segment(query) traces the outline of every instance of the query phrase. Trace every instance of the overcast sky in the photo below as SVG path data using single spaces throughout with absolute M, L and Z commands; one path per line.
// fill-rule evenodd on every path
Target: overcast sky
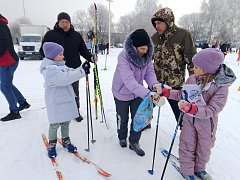
M 100 3 L 108 7 L 108 1 L 104 0 L 0 0 L 0 13 L 8 19 L 10 23 L 14 21 L 18 18 L 24 16 L 23 5 L 23 1 L 25 6 L 25 12 L 26 16 L 31 20 L 33 24 L 41 24 L 46 25 L 52 28 L 56 21 L 57 14 L 62 11 L 67 12 L 71 17 L 74 13 L 74 12 L 80 9 L 85 10 L 93 3 Z M 195 12 L 198 12 L 200 8 L 202 0 L 159 0 L 158 2 L 164 6 L 162 7 L 170 7 L 173 11 L 177 20 L 184 14 Z M 111 10 L 114 14 L 114 22 L 117 22 L 120 16 L 122 16 L 134 10 L 136 0 L 112 0 L 115 1 L 111 3 Z

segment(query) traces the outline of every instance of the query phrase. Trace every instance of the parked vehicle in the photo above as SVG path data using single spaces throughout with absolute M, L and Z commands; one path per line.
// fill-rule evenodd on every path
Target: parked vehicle
M 48 31 L 51 29 L 46 26 L 42 25 L 29 25 L 21 24 L 20 27 L 20 35 L 21 35 L 19 43 L 18 55 L 21 60 L 24 60 L 24 58 L 29 57 L 40 60 L 42 59 L 41 55 L 39 51 L 41 46 L 42 40 L 47 31 Z

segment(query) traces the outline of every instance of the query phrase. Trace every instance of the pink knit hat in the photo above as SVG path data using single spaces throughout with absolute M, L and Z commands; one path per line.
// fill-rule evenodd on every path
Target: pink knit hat
M 221 64 L 222 64 L 224 60 L 224 56 L 222 52 L 219 50 L 215 48 L 207 48 L 202 50 L 195 55 L 192 60 L 194 64 L 202 69 L 207 72 L 210 73 L 215 74 L 218 69 L 220 65 Z

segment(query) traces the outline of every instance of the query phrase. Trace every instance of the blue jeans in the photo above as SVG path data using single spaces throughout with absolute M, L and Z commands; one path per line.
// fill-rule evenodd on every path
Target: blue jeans
M 18 61 L 17 63 L 6 67 L 2 66 L 0 66 L 0 88 L 3 94 L 8 102 L 10 111 L 14 112 L 18 112 L 19 110 L 17 104 L 23 104 L 26 100 L 20 92 L 13 84 L 13 79 L 14 73 L 18 66 Z

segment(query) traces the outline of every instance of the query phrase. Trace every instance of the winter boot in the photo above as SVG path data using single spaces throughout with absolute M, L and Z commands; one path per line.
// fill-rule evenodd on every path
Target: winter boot
M 212 180 L 212 177 L 205 171 L 201 171 L 199 172 L 195 172 L 195 175 L 203 180 Z
M 48 154 L 49 157 L 52 158 L 57 156 L 56 150 L 56 146 L 57 140 L 51 140 L 50 142 L 49 140 Z
M 19 105 L 19 111 L 21 111 L 25 109 L 28 109 L 31 105 L 29 103 L 28 104 L 26 100 L 24 103 Z
M 78 117 L 74 119 L 78 122 L 80 122 L 84 119 L 83 118 L 79 112 L 79 117 Z
M 121 139 L 123 140 L 119 140 L 119 143 L 122 148 L 128 147 L 127 146 L 127 140 L 125 139 Z
M 192 176 L 185 176 L 185 180 L 195 180 L 195 178 L 192 174 Z
M 134 151 L 140 156 L 144 156 L 145 154 L 145 152 L 140 148 L 139 143 L 130 143 L 129 148 Z
M 1 121 L 5 122 L 8 121 L 18 119 L 22 118 L 21 117 L 19 113 L 20 112 L 15 112 L 11 111 L 8 115 L 2 118 L 1 117 Z
M 66 138 L 62 138 L 63 146 L 63 147 L 68 149 L 68 152 L 73 153 L 78 149 L 72 144 L 71 143 L 70 138 L 68 137 L 64 137 Z

